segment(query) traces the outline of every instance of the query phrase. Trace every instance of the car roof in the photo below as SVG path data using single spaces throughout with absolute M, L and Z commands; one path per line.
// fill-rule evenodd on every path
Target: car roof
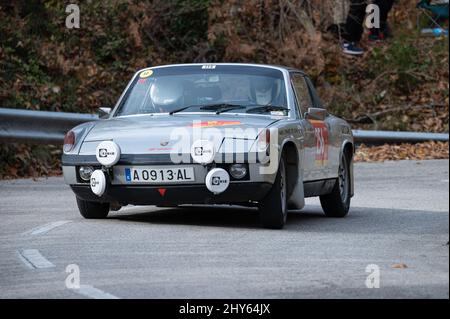
M 288 67 L 280 65 L 267 64 L 251 63 L 228 63 L 224 62 L 220 63 L 208 62 L 204 62 L 206 63 L 188 63 L 176 64 L 158 65 L 141 69 L 143 70 L 151 68 L 173 67 L 182 66 L 187 66 L 208 65 L 220 65 L 241 66 L 245 66 L 264 67 L 268 67 L 286 70 L 286 71 L 291 72 L 295 72 L 303 74 L 301 75 L 306 75 L 306 73 L 298 69 L 292 67 Z

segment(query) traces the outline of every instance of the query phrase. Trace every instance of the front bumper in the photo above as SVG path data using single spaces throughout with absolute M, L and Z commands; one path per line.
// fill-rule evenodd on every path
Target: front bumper
M 108 185 L 105 194 L 98 198 L 91 190 L 89 184 L 84 184 L 70 185 L 76 196 L 84 200 L 102 202 L 116 202 L 123 206 L 128 204 L 135 205 L 164 205 L 187 204 L 233 204 L 246 203 L 250 201 L 261 201 L 267 194 L 272 186 L 270 183 L 255 183 L 248 182 L 244 183 L 231 183 L 226 191 L 220 194 L 215 195 L 208 190 L 205 185 L 166 185 L 162 186 L 136 185 Z
M 78 174 L 78 167 L 88 165 L 98 169 L 102 166 L 96 161 L 95 156 L 65 155 L 63 159 L 63 173 L 66 184 L 70 185 L 76 196 L 87 201 L 114 202 L 123 205 L 131 204 L 136 205 L 213 204 L 230 204 L 245 203 L 262 200 L 268 193 L 275 179 L 276 174 L 260 174 L 260 168 L 265 164 L 257 163 L 247 163 L 248 175 L 240 181 L 232 178 L 226 192 L 214 194 L 207 189 L 204 181 L 210 168 L 197 164 L 181 164 L 176 166 L 189 166 L 194 168 L 195 181 L 178 184 L 131 184 L 126 181 L 124 173 L 126 167 L 150 166 L 162 168 L 175 165 L 167 162 L 167 156 L 131 155 L 122 155 L 118 164 L 113 166 L 105 193 L 100 198 L 93 193 L 88 182 L 81 180 Z M 217 166 L 226 169 L 228 164 L 217 164 Z
M 176 167 L 189 166 L 194 168 L 196 179 L 190 184 L 203 184 L 208 172 L 208 168 L 199 164 L 191 163 L 187 163 L 175 164 L 170 162 L 170 155 L 164 154 L 150 154 L 138 155 L 122 154 L 120 159 L 117 165 L 113 166 L 113 179 L 111 183 L 116 185 L 121 184 L 125 184 L 124 168 L 128 167 L 147 166 L 159 167 L 178 166 Z M 66 184 L 72 185 L 81 183 L 77 171 L 80 166 L 92 166 L 97 169 L 102 167 L 96 159 L 95 155 L 70 155 L 64 154 L 62 158 L 62 168 L 64 177 Z M 276 176 L 276 170 L 271 173 L 262 172 L 262 168 L 268 164 L 248 162 L 245 157 L 243 161 L 237 161 L 231 163 L 247 163 L 248 167 L 248 173 L 249 177 L 245 179 L 246 182 L 265 183 L 273 184 Z M 217 167 L 221 167 L 227 170 L 228 162 L 217 162 Z

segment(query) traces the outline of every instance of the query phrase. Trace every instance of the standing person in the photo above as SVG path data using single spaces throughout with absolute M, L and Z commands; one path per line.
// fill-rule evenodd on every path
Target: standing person
M 354 55 L 362 55 L 365 51 L 358 47 L 357 43 L 360 41 L 364 30 L 364 21 L 366 14 L 367 0 L 351 0 L 350 7 L 345 26 L 344 31 L 342 36 L 344 40 L 342 44 L 342 49 L 344 53 Z M 369 39 L 372 40 L 381 40 L 385 39 L 389 32 L 387 22 L 388 15 L 393 5 L 394 0 L 375 0 L 374 4 L 378 6 L 380 10 L 380 28 L 374 28 L 370 30 Z
M 394 1 L 395 0 L 377 0 L 373 3 L 377 5 L 378 5 L 380 9 L 380 28 L 371 28 L 370 31 L 369 36 L 369 40 L 376 41 L 380 40 L 384 40 L 389 37 L 391 36 L 389 26 L 387 22 L 388 17 L 389 13 L 392 8 Z

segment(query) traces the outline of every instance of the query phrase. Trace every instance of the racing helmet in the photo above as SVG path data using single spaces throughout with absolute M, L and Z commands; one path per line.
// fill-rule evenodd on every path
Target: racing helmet
M 276 90 L 275 82 L 271 78 L 267 77 L 255 77 L 251 83 L 251 92 L 253 100 L 259 105 L 268 105 L 273 101 Z
M 154 106 L 162 112 L 169 112 L 177 108 L 179 108 L 183 101 L 184 92 L 184 88 L 182 84 L 178 81 L 170 77 L 162 77 L 156 79 L 152 86 L 150 90 L 150 97 Z

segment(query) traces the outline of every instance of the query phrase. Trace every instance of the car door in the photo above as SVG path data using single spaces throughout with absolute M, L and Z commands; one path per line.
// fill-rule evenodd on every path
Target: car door
M 296 99 L 296 103 L 299 113 L 301 125 L 304 129 L 304 157 L 303 161 L 304 173 L 303 179 L 306 181 L 318 179 L 321 174 L 320 169 L 315 162 L 316 144 L 315 129 L 313 123 L 305 119 L 305 114 L 310 107 L 313 107 L 313 101 L 309 92 L 309 89 L 302 74 L 300 73 L 291 73 L 291 80 Z
M 316 147 L 315 160 L 316 166 L 320 171 L 320 179 L 326 179 L 335 177 L 337 171 L 336 166 L 339 162 L 339 149 L 340 145 L 339 140 L 339 134 L 338 129 L 334 123 L 336 118 L 331 115 L 327 112 L 325 112 L 326 116 L 323 121 L 317 120 L 309 120 L 315 129 Z M 325 109 L 310 79 L 306 75 L 304 79 L 308 87 L 314 108 L 318 108 Z

